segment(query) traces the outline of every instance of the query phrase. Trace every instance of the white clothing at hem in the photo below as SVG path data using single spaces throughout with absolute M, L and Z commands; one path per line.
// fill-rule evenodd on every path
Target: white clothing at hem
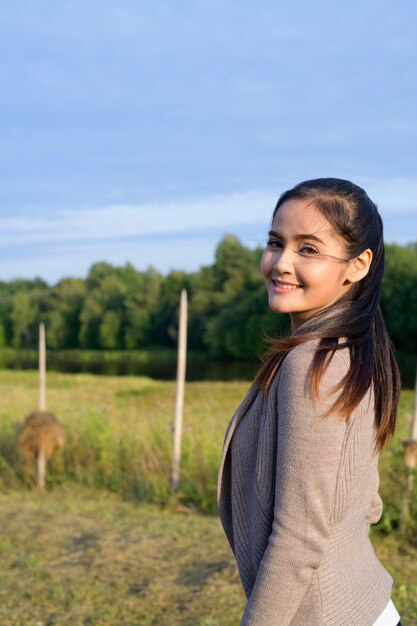
M 391 599 L 388 604 L 382 613 L 376 621 L 375 621 L 373 626 L 396 626 L 400 620 L 400 616 L 393 603 Z

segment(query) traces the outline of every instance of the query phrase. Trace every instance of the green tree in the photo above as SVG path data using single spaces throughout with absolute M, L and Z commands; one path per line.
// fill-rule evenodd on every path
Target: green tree
M 87 287 L 87 294 L 80 312 L 80 329 L 79 334 L 81 346 L 87 348 L 106 348 L 119 349 L 123 348 L 123 331 L 125 311 L 125 300 L 128 289 L 119 275 L 118 269 L 106 263 L 100 263 L 92 266 L 86 281 Z
M 8 345 L 11 345 L 13 332 L 11 320 L 12 298 L 12 292 L 10 283 L 0 281 L 0 325 L 2 336 L 2 340 L 1 347 Z
M 190 277 L 184 272 L 173 270 L 162 281 L 158 299 L 152 321 L 151 332 L 151 338 L 154 345 L 158 345 L 175 347 L 177 342 L 180 293 L 183 288 L 186 288 L 188 293 L 190 292 Z
M 100 345 L 100 327 L 101 321 L 104 315 L 104 311 L 100 303 L 97 299 L 94 293 L 87 295 L 83 303 L 79 318 L 80 322 L 79 339 L 80 348 L 91 349 L 98 349 Z
M 144 272 L 138 272 L 129 268 L 124 268 L 123 278 L 128 286 L 128 292 L 125 301 L 125 313 L 124 343 L 127 349 L 146 347 L 152 344 L 154 335 L 153 330 L 155 323 L 155 317 L 158 306 L 163 278 L 154 268 L 150 267 Z
M 413 244 L 405 247 L 392 244 L 386 246 L 386 265 L 382 288 L 381 307 L 388 331 L 396 349 L 396 354 L 402 376 L 403 386 L 413 387 L 414 382 L 417 351 L 417 246 Z
M 260 271 L 254 265 L 254 253 L 242 244 L 237 237 L 230 235 L 226 235 L 220 242 L 217 247 L 215 255 L 214 273 L 216 288 L 221 290 L 227 297 L 231 298 L 242 290 L 246 281 L 252 276 Z
M 189 289 L 189 299 L 188 318 L 189 322 L 188 335 L 188 345 L 191 350 L 199 351 L 206 350 L 208 345 L 205 339 L 206 329 L 210 319 L 218 313 L 224 301 L 224 297 L 221 291 L 216 290 L 216 279 L 213 266 L 204 267 L 190 276 Z
M 47 315 L 47 324 L 48 346 L 52 348 L 74 348 L 78 347 L 80 328 L 80 315 L 86 293 L 86 284 L 84 280 L 72 278 L 66 278 L 58 282 L 56 286 L 52 288 L 49 303 L 49 309 Z
M 116 311 L 109 310 L 105 312 L 99 328 L 100 338 L 100 347 L 107 349 L 115 349 L 120 348 L 120 339 L 121 317 Z
M 36 348 L 38 341 L 38 328 L 39 322 L 44 320 L 47 311 L 48 289 L 48 285 L 39 279 L 35 279 L 35 281 L 29 282 L 25 281 L 24 285 L 14 285 L 13 294 L 11 297 L 11 306 L 10 317 L 12 329 L 12 345 L 17 348 Z
M 381 307 L 390 335 L 397 349 L 416 354 L 417 338 L 417 249 L 412 246 L 401 246 L 394 244 L 386 245 L 386 267 L 382 286 Z

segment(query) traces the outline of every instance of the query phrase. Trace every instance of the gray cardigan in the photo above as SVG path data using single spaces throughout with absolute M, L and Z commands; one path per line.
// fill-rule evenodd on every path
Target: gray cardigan
M 325 418 L 321 417 L 337 396 L 330 392 L 341 380 L 349 367 L 349 349 L 336 352 L 320 384 L 320 400 L 316 403 L 310 391 L 308 375 L 316 342 L 309 342 L 291 350 L 284 360 L 266 398 L 251 388 L 233 417 L 226 432 L 218 484 L 218 507 L 222 524 L 236 558 L 243 587 L 248 599 L 241 624 L 247 626 L 372 626 L 390 600 L 392 579 L 376 557 L 369 539 L 369 526 L 380 519 L 383 504 L 378 494 L 378 456 L 373 454 L 374 432 L 373 391 L 369 391 L 346 421 L 334 414 Z

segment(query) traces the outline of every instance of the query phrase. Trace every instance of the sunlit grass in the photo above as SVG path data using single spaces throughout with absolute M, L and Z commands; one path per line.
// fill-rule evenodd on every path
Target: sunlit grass
M 244 601 L 234 561 L 216 517 L 150 505 L 137 506 L 105 491 L 83 487 L 59 486 L 45 494 L 19 491 L 0 496 L 0 520 L 3 536 L 0 540 L 0 626 L 87 626 L 234 626 L 238 623 Z
M 85 374 L 74 375 L 50 373 L 48 379 L 47 408 L 62 421 L 66 429 L 67 442 L 64 451 L 56 456 L 48 467 L 48 484 L 75 482 L 111 490 L 143 501 L 166 502 L 170 499 L 170 478 L 173 422 L 175 399 L 175 384 L 171 382 L 159 382 L 147 378 L 119 377 L 102 377 Z M 215 383 L 191 383 L 187 384 L 184 418 L 183 450 L 179 499 L 206 511 L 215 509 L 215 488 L 217 471 L 225 427 L 235 407 L 248 387 L 248 383 Z M 34 468 L 29 472 L 16 450 L 17 433 L 24 417 L 37 407 L 38 382 L 35 372 L 20 372 L 2 371 L 0 375 L 0 392 L 4 398 L 0 412 L 2 438 L 0 445 L 0 475 L 4 486 L 32 485 L 34 480 Z
M 166 503 L 171 498 L 170 480 L 175 393 L 175 383 L 135 377 L 104 377 L 87 374 L 70 374 L 48 373 L 47 408 L 58 416 L 65 426 L 67 441 L 64 451 L 56 455 L 49 465 L 47 479 L 50 485 L 76 482 L 92 487 L 105 488 L 140 501 Z M 217 473 L 225 427 L 249 386 L 248 382 L 193 382 L 186 385 L 180 489 L 177 498 L 188 506 L 193 506 L 203 511 L 215 511 Z M 31 486 L 35 482 L 34 468 L 28 468 L 17 453 L 17 434 L 24 417 L 37 407 L 38 380 L 35 372 L 1 371 L 0 376 L 0 393 L 3 401 L 0 410 L 0 479 L 5 487 Z M 408 438 L 413 396 L 412 391 L 403 391 L 396 435 L 382 455 L 380 463 L 381 489 L 386 505 L 386 515 L 379 525 L 380 531 L 393 529 L 398 525 L 404 476 L 403 450 L 401 440 Z
M 47 408 L 64 423 L 68 437 L 65 449 L 51 463 L 46 477 L 51 491 L 43 496 L 27 490 L 35 483 L 34 468 L 26 467 L 17 452 L 17 432 L 25 416 L 37 407 L 38 381 L 35 372 L 1 371 L 0 378 L 1 407 L 0 412 L 0 480 L 2 484 L 0 554 L 4 568 L 4 579 L 0 585 L 0 625 L 59 624 L 127 625 L 178 624 L 209 626 L 231 626 L 239 621 L 243 598 L 233 559 L 216 517 L 197 513 L 214 511 L 217 473 L 225 427 L 250 384 L 239 382 L 187 383 L 186 392 L 180 492 L 173 499 L 170 492 L 170 474 L 175 384 L 143 378 L 124 378 L 48 373 Z M 417 554 L 414 525 L 408 538 L 398 534 L 405 473 L 401 440 L 408 437 L 413 393 L 403 391 L 396 436 L 381 457 L 380 472 L 384 512 L 381 520 L 371 533 L 378 556 L 394 577 L 393 597 L 406 624 L 417 623 Z M 414 492 L 412 514 L 416 515 L 416 496 Z

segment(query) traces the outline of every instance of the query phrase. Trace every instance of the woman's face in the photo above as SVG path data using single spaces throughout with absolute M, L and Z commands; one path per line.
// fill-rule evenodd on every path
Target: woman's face
M 350 263 L 346 259 L 347 255 L 343 240 L 328 221 L 314 205 L 311 200 L 289 199 L 283 203 L 276 213 L 268 238 L 268 242 L 261 260 L 261 269 L 266 281 L 270 308 L 276 312 L 286 312 L 290 314 L 293 333 L 308 318 L 337 301 L 351 289 L 351 283 L 346 278 Z

